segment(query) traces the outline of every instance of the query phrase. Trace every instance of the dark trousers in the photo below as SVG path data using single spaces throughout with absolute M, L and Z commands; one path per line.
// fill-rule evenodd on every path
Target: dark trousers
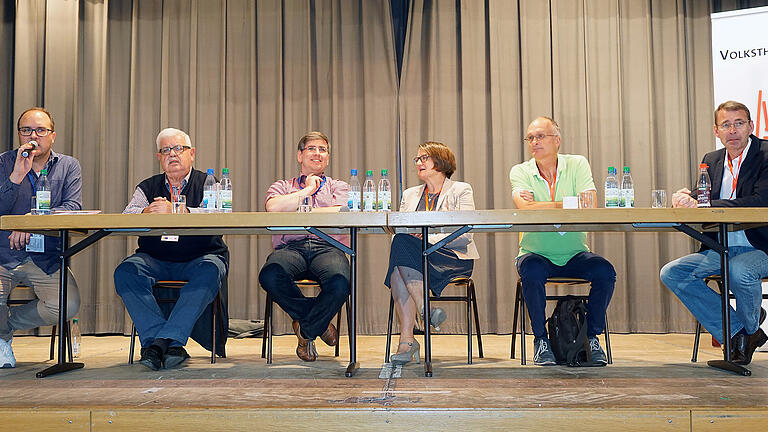
M 591 288 L 588 296 L 587 315 L 588 336 L 593 337 L 603 332 L 605 325 L 605 312 L 613 294 L 616 278 L 616 273 L 610 262 L 598 255 L 590 252 L 580 252 L 573 257 L 563 266 L 556 265 L 541 255 L 530 253 L 517 258 L 517 268 L 522 282 L 522 294 L 529 312 L 534 335 L 538 338 L 547 336 L 545 311 L 546 305 L 545 283 L 548 277 L 562 277 L 581 278 L 591 282 Z
M 260 285 L 284 311 L 300 324 L 302 336 L 308 339 L 314 339 L 324 332 L 335 315 L 346 301 L 350 293 L 349 272 L 349 263 L 345 253 L 324 241 L 313 238 L 292 242 L 272 252 L 267 259 L 259 275 Z M 308 278 L 317 281 L 321 289 L 320 294 L 316 297 L 305 297 L 294 281 Z
M 196 322 L 205 309 L 213 300 L 220 289 L 222 281 L 226 278 L 227 270 L 226 264 L 220 256 L 212 254 L 204 255 L 187 262 L 174 262 L 157 260 L 144 253 L 137 253 L 125 259 L 114 271 L 114 280 L 117 294 L 121 296 L 138 332 L 142 347 L 147 347 L 157 338 L 173 339 L 171 346 L 185 346 Z M 158 280 L 185 280 L 189 281 L 180 289 L 180 296 L 167 320 L 153 294 L 153 287 Z

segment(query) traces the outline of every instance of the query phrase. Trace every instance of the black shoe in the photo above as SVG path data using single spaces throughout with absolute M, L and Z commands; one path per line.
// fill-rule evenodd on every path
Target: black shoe
M 740 341 L 735 350 L 736 351 L 734 363 L 742 365 L 749 365 L 755 350 L 764 344 L 768 341 L 768 335 L 766 335 L 762 329 L 759 328 L 755 333 L 748 335 L 736 335 L 741 336 Z
M 759 325 L 760 325 L 765 321 L 766 317 L 766 311 L 765 309 L 761 307 L 759 315 Z
M 189 355 L 183 347 L 174 346 L 168 348 L 168 349 L 163 357 L 164 366 L 167 369 L 175 368 L 179 366 L 188 359 L 191 357 Z
M 154 371 L 161 369 L 163 365 L 163 357 L 161 352 L 159 348 L 155 346 L 151 346 L 149 347 L 141 349 L 141 358 L 138 362 Z

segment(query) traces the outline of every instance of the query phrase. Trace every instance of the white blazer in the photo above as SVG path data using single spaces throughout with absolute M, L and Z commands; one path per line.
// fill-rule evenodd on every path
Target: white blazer
M 446 178 L 436 205 L 437 211 L 475 210 L 472 187 L 468 183 L 455 181 Z M 479 259 L 479 254 L 473 240 L 472 232 L 463 234 L 444 246 L 453 251 L 461 259 Z M 415 211 L 424 194 L 425 184 L 406 189 L 403 193 L 399 211 Z M 429 235 L 428 241 L 433 244 L 448 236 L 450 233 L 435 233 Z

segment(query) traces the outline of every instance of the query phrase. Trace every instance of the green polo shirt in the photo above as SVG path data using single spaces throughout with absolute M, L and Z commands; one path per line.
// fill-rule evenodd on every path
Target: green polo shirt
M 575 255 L 581 252 L 589 251 L 586 241 L 586 232 L 524 232 L 520 236 L 518 257 L 530 253 L 534 253 L 544 256 L 556 265 L 563 266 Z M 562 201 L 564 196 L 578 196 L 581 191 L 596 190 L 592 176 L 590 165 L 585 157 L 578 155 L 558 154 L 557 175 L 555 187 L 555 201 Z M 552 201 L 549 185 L 539 172 L 534 158 L 519 164 L 511 168 L 509 175 L 510 182 L 514 193 L 521 190 L 528 190 L 533 191 L 535 201 Z

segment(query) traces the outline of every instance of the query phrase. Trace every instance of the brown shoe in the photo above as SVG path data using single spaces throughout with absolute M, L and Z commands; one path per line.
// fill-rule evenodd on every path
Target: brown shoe
M 297 336 L 298 340 L 298 344 L 296 349 L 296 353 L 298 357 L 304 361 L 310 362 L 315 361 L 317 357 L 317 353 L 314 345 L 314 341 L 305 338 L 301 336 L 300 330 L 300 326 L 298 322 L 294 320 L 292 324 L 294 331 Z
M 335 326 L 331 323 L 329 323 L 328 327 L 324 333 L 320 337 L 327 345 L 331 346 L 335 346 L 338 344 L 339 338 L 338 332 Z

